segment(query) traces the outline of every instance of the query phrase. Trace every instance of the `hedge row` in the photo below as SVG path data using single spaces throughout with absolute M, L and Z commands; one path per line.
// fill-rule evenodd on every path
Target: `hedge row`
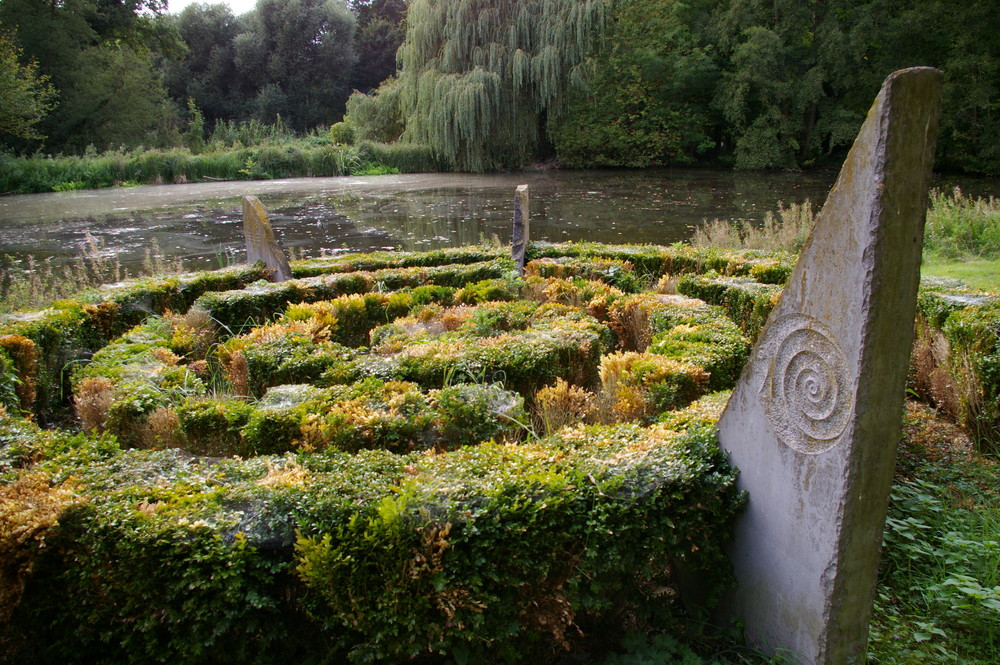
M 629 344 L 628 340 L 637 340 L 634 345 L 641 347 L 647 344 L 641 340 L 643 330 L 648 331 L 648 353 L 664 356 L 701 367 L 709 374 L 707 389 L 714 391 L 733 388 L 749 356 L 750 341 L 720 307 L 707 304 L 701 300 L 674 296 L 641 294 L 617 300 L 609 307 L 609 316 L 616 331 Z
M 10 315 L 0 321 L 0 386 L 16 384 L 19 399 L 3 401 L 4 390 L 0 387 L 0 405 L 33 413 L 44 422 L 50 420 L 65 404 L 68 393 L 69 367 L 87 358 L 111 340 L 149 316 L 161 314 L 168 309 L 185 312 L 200 295 L 213 290 L 240 288 L 263 278 L 266 273 L 261 264 L 207 272 L 138 280 L 108 286 L 81 294 L 77 299 L 57 301 L 47 309 Z
M 46 423 L 59 418 L 69 396 L 67 366 L 88 358 L 94 351 L 151 315 L 186 312 L 197 299 L 223 324 L 237 328 L 280 312 L 288 303 L 321 300 L 344 294 L 396 289 L 428 279 L 439 285 L 455 286 L 470 279 L 471 265 L 461 274 L 460 264 L 481 264 L 477 280 L 491 278 L 502 282 L 492 290 L 511 292 L 505 249 L 458 248 L 423 252 L 380 252 L 363 255 L 348 255 L 297 262 L 292 267 L 298 281 L 283 287 L 258 284 L 246 292 L 239 292 L 266 275 L 261 265 L 159 278 L 138 280 L 97 289 L 38 312 L 27 312 L 3 317 L 0 326 L 0 364 L 0 404 L 32 412 Z M 558 259 L 581 266 L 594 259 L 605 267 L 575 276 L 584 276 L 632 291 L 641 280 L 656 280 L 667 274 L 715 270 L 724 274 L 751 275 L 763 282 L 783 283 L 791 267 L 790 258 L 754 252 L 724 252 L 680 246 L 619 246 L 538 243 L 531 246 L 532 257 Z M 473 303 L 500 297 L 495 293 L 482 293 Z M 218 297 L 208 296 L 234 290 L 238 293 Z M 416 268 L 429 268 L 431 273 L 422 273 Z M 366 271 L 365 275 L 351 276 L 356 271 Z
M 918 296 L 918 311 L 915 343 L 911 360 L 911 383 L 918 393 L 956 419 L 971 436 L 980 451 L 1000 454 L 1000 296 L 926 280 Z
M 671 564 L 676 561 L 718 583 L 728 579 L 722 545 L 742 500 L 711 432 L 715 409 L 694 408 L 681 433 L 664 426 L 567 427 L 554 437 L 518 445 L 488 443 L 444 454 L 337 451 L 243 460 L 196 458 L 178 451 L 122 450 L 112 438 L 44 432 L 22 419 L 0 418 L 0 477 L 4 478 L 0 543 L 5 652 L 11 661 L 76 663 L 167 662 L 171 663 L 397 661 L 439 653 L 453 660 L 508 662 L 544 655 L 566 643 L 580 626 L 590 630 L 623 613 L 638 621 L 670 604 L 658 589 L 671 582 Z
M 235 332 L 264 322 L 283 312 L 289 304 L 314 302 L 335 298 L 342 295 L 375 292 L 387 292 L 427 285 L 457 288 L 485 280 L 516 279 L 513 262 L 509 259 L 495 259 L 490 261 L 477 263 L 404 268 L 390 268 L 368 272 L 364 271 L 326 274 L 277 283 L 261 282 L 240 290 L 220 291 L 205 294 L 195 301 L 195 306 L 208 312 L 218 324 Z
M 729 276 L 748 276 L 762 283 L 785 284 L 795 263 L 794 255 L 748 250 L 741 251 L 699 248 L 679 243 L 669 246 L 645 245 L 607 245 L 596 243 L 550 243 L 540 242 L 530 245 L 528 259 L 572 257 L 588 260 L 601 259 L 629 262 L 636 274 L 656 281 L 664 275 L 714 272 Z
M 677 292 L 724 308 L 729 317 L 739 325 L 741 329 L 751 340 L 755 340 L 781 295 L 783 287 L 773 284 L 764 284 L 749 278 L 731 277 L 718 277 L 694 275 L 684 275 L 677 284 Z
M 712 426 L 726 398 L 713 395 L 677 411 L 709 390 L 734 384 L 750 343 L 722 309 L 684 298 L 628 293 L 663 276 L 650 271 L 699 259 L 698 269 L 781 271 L 780 260 L 686 254 L 681 248 L 609 248 L 609 257 L 589 259 L 572 246 L 561 246 L 519 280 L 510 261 L 492 250 L 448 250 L 428 255 L 338 257 L 300 266 L 301 279 L 270 285 L 251 270 L 227 283 L 220 275 L 184 288 L 161 281 L 122 286 L 32 315 L 46 321 L 32 336 L 4 330 L 0 340 L 0 399 L 13 409 L 37 404 L 40 359 L 71 375 L 76 410 L 86 434 L 39 430 L 30 420 L 0 414 L 0 651 L 14 662 L 400 662 L 416 658 L 473 662 L 518 661 L 549 656 L 580 631 L 654 619 L 668 608 L 675 564 L 721 585 L 729 574 L 722 548 L 742 499 L 715 443 Z M 562 415 L 537 429 L 538 412 Z
M 924 279 L 918 294 L 914 346 L 911 358 L 910 385 L 924 400 L 940 407 L 969 433 L 980 451 L 1000 454 L 1000 298 L 997 294 L 972 290 L 948 280 Z M 751 339 L 755 339 L 781 295 L 781 287 L 757 283 L 747 279 L 706 275 L 686 275 L 677 283 L 678 292 L 722 307 Z

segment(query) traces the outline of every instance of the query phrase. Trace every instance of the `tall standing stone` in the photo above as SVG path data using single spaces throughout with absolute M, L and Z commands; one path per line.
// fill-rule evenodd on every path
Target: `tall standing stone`
M 764 329 L 719 424 L 720 441 L 740 471 L 740 485 L 749 492 L 749 504 L 736 529 L 731 556 L 739 585 L 727 603 L 728 610 L 745 622 L 747 639 L 767 651 L 788 650 L 803 664 L 844 665 L 863 662 L 884 522 L 893 472 L 913 325 L 927 196 L 938 123 L 941 73 L 928 67 L 898 71 L 887 78 L 849 154 L 779 302 Z
M 511 255 L 517 266 L 519 276 L 523 277 L 526 258 L 526 252 L 529 241 L 529 187 L 526 183 L 516 188 L 514 200 L 513 229 Z
M 270 281 L 277 282 L 282 282 L 292 278 L 292 274 L 287 256 L 277 240 L 270 224 L 269 216 L 257 196 L 244 196 L 242 200 L 243 214 L 243 227 L 245 236 L 247 252 L 247 262 L 251 264 L 261 260 L 270 271 Z

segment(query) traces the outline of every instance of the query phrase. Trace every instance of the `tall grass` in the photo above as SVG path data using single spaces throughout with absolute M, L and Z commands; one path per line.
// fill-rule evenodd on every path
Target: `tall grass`
M 29 255 L 23 262 L 14 262 L 7 256 L 0 256 L 0 314 L 4 314 L 46 306 L 56 300 L 73 296 L 84 290 L 134 277 L 179 273 L 183 271 L 182 261 L 168 259 L 162 254 L 154 239 L 152 248 L 147 249 L 142 267 L 134 274 L 123 268 L 117 258 L 108 258 L 103 242 L 87 234 L 81 253 L 70 263 L 59 266 L 55 265 L 51 258 L 40 261 Z
M 761 225 L 755 225 L 743 220 L 719 220 L 707 221 L 701 226 L 695 229 L 691 242 L 694 246 L 707 248 L 712 247 L 727 249 L 756 249 L 770 251 L 780 251 L 797 252 L 801 250 L 815 223 L 815 215 L 810 201 L 806 199 L 805 203 L 779 204 L 777 213 L 767 212 Z
M 955 261 L 979 259 L 1000 260 L 1000 200 L 993 197 L 973 198 L 965 195 L 957 187 L 949 193 L 931 191 L 924 240 L 925 256 L 934 259 Z M 799 252 L 816 222 L 811 202 L 807 200 L 803 204 L 780 205 L 777 213 L 768 212 L 761 224 L 752 224 L 744 220 L 721 220 L 707 221 L 695 230 L 691 241 L 694 246 Z
M 195 153 L 187 147 L 160 149 L 115 150 L 99 153 L 91 150 L 82 155 L 36 155 L 18 157 L 0 154 L 0 194 L 29 193 L 99 188 L 139 184 L 183 183 L 210 180 L 261 180 L 292 177 L 320 177 L 388 173 L 436 171 L 437 166 L 429 147 L 409 144 L 390 145 L 367 142 L 354 146 L 335 143 L 328 132 L 319 130 L 298 138 L 278 123 L 269 126 L 252 121 L 243 123 L 219 122 L 203 148 Z
M 994 197 L 974 198 L 964 195 L 960 188 L 956 187 L 949 193 L 935 191 L 931 193 L 931 206 L 928 214 L 925 235 L 925 249 L 929 256 L 953 260 L 984 259 L 1000 259 L 1000 201 Z

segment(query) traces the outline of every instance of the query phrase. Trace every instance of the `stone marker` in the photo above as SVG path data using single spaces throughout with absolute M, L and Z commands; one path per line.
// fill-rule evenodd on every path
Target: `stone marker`
M 940 103 L 941 75 L 936 69 L 915 67 L 888 76 L 849 154 L 779 302 L 772 313 L 719 423 L 720 442 L 740 471 L 740 486 L 749 492 L 749 506 L 737 525 L 731 553 L 738 586 L 723 608 L 745 622 L 747 640 L 768 652 L 787 651 L 802 664 L 843 665 L 863 662 L 884 521 L 893 471 L 913 326 L 928 185 L 933 159 Z
M 247 253 L 247 262 L 251 264 L 261 260 L 270 271 L 270 282 L 281 282 L 291 279 L 292 275 L 287 256 L 277 240 L 270 224 L 268 215 L 259 199 L 255 196 L 244 196 L 242 200 L 243 214 L 243 227 L 246 241 Z
M 519 276 L 524 277 L 525 255 L 529 241 L 529 187 L 526 183 L 516 188 L 514 200 L 513 233 L 511 256 L 517 265 Z

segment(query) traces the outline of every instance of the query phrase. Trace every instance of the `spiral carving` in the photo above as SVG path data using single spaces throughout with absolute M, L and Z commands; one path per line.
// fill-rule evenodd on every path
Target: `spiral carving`
M 797 314 L 783 317 L 767 327 L 766 356 L 770 360 L 768 372 L 761 390 L 761 400 L 772 428 L 782 442 L 800 452 L 811 454 L 821 453 L 835 446 L 844 432 L 853 411 L 853 382 L 845 355 L 828 329 L 813 317 Z

